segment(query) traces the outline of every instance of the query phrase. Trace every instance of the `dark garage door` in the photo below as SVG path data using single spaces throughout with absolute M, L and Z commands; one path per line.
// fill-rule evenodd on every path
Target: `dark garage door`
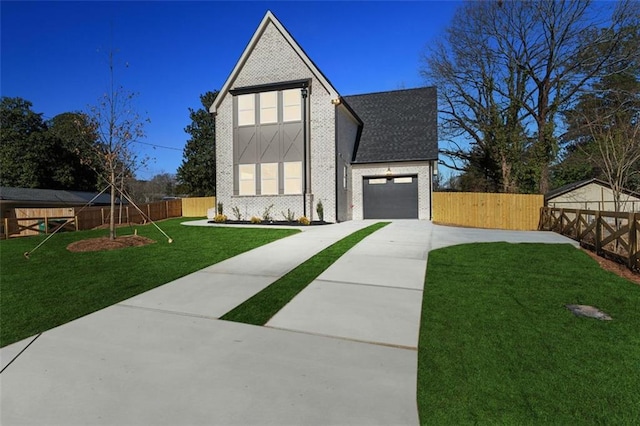
M 418 219 L 418 180 L 417 176 L 404 176 L 406 177 L 380 178 L 364 178 L 363 183 L 363 214 L 365 219 Z

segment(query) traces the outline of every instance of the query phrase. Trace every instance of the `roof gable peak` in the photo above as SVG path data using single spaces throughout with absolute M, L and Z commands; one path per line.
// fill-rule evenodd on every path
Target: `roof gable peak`
M 267 28 L 271 23 L 282 35 L 289 44 L 296 52 L 317 79 L 333 97 L 340 97 L 337 91 L 308 56 L 297 42 L 272 12 L 268 9 L 263 18 L 233 69 L 230 75 L 226 80 L 214 102 L 209 109 L 209 112 L 215 114 L 217 109 L 223 101 L 244 65 Z

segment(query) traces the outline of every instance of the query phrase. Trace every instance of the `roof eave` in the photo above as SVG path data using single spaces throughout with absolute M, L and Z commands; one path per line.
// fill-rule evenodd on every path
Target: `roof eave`
M 357 165 L 372 164 L 399 163 L 420 162 L 428 162 L 437 161 L 439 157 L 434 157 L 415 158 L 407 159 L 403 159 L 383 160 L 379 160 L 355 161 L 351 164 Z

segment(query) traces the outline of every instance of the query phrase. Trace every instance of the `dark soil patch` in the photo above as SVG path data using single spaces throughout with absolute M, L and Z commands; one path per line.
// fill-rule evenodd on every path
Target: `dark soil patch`
M 599 256 L 590 250 L 582 249 L 585 252 L 591 257 L 604 269 L 614 273 L 621 277 L 626 279 L 640 286 L 640 274 L 632 271 L 625 266 L 619 263 L 609 259 Z
M 67 246 L 67 250 L 74 252 L 87 252 L 122 249 L 121 248 L 142 246 L 155 243 L 156 241 L 137 235 L 119 236 L 115 240 L 111 240 L 107 237 L 93 238 L 74 242 Z

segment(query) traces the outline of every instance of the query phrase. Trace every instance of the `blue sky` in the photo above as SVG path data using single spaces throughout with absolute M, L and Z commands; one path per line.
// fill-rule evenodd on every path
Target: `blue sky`
M 158 173 L 174 173 L 182 160 L 182 150 L 189 136 L 183 128 L 190 123 L 188 108 L 199 108 L 199 94 L 221 88 L 267 10 L 272 11 L 342 95 L 418 87 L 426 84 L 419 74 L 420 58 L 425 46 L 443 32 L 460 2 L 449 1 L 379 2 L 350 1 L 320 2 L 92 2 L 16 2 L 2 1 L 0 5 L 1 21 L 1 96 L 20 97 L 33 102 L 33 110 L 49 118 L 67 111 L 85 111 L 106 90 L 109 77 L 107 55 L 111 47 L 117 50 L 116 60 L 122 65 L 116 71 L 117 82 L 128 90 L 138 93 L 137 109 L 152 121 L 146 125 L 146 143 L 161 146 L 156 148 L 141 144 L 134 146 L 139 155 L 153 158 L 146 167 L 137 172 L 137 178 L 147 179 Z

